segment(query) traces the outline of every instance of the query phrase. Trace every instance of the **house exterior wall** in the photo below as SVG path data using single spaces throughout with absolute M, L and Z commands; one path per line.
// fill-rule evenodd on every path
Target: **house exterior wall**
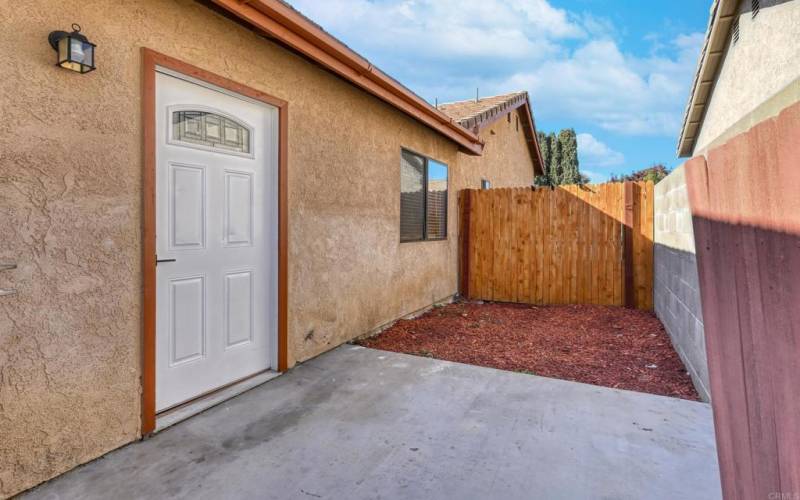
M 655 312 L 664 325 L 676 350 L 690 374 L 699 394 L 704 401 L 710 401 L 708 370 L 696 256 L 691 213 L 683 165 L 654 186 L 654 302 Z
M 460 172 L 467 177 L 462 182 L 467 186 L 480 187 L 481 177 L 490 180 L 492 188 L 503 187 L 520 187 L 533 185 L 534 173 L 533 163 L 523 130 L 523 121 L 519 114 L 520 108 L 510 113 L 511 121 L 504 116 L 481 131 L 481 137 L 485 142 L 483 155 L 479 157 L 459 153 Z
M 142 310 L 141 287 L 142 182 L 141 47 L 148 47 L 289 102 L 289 306 L 289 361 L 291 365 L 457 292 L 457 190 L 479 185 L 480 175 L 491 175 L 492 162 L 481 172 L 477 159 L 462 173 L 456 145 L 418 122 L 311 63 L 191 0 L 138 0 L 93 2 L 36 0 L 22 8 L 9 2 L 0 3 L 0 18 L 15 29 L 0 32 L 0 42 L 13 49 L 0 84 L 0 261 L 17 261 L 19 269 L 0 273 L 0 286 L 19 289 L 17 296 L 0 298 L 0 498 L 11 495 L 140 437 Z M 450 165 L 448 240 L 399 244 L 400 149 L 404 146 Z M 97 70 L 84 76 L 54 67 L 55 53 L 46 42 L 49 31 L 68 28 L 75 21 L 97 46 Z M 504 183 L 527 184 L 527 175 L 502 177 Z
M 750 113 L 772 97 L 790 88 L 796 103 L 800 76 L 800 53 L 797 49 L 797 41 L 800 37 L 800 1 L 761 0 L 759 13 L 753 18 L 750 2 L 740 2 L 739 13 L 739 40 L 735 45 L 730 39 L 705 111 L 705 114 L 692 155 L 701 154 L 711 146 L 718 145 L 734 135 L 745 131 L 760 121 L 776 114 L 790 103 L 783 103 L 772 107 L 774 112 L 765 116 Z M 749 115 L 750 119 L 730 131 L 728 130 Z

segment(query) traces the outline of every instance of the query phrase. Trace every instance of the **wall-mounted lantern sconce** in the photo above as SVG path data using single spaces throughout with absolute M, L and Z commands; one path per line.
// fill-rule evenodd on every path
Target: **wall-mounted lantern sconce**
M 49 34 L 48 39 L 50 44 L 57 53 L 57 65 L 63 68 L 82 73 L 86 73 L 96 69 L 94 63 L 94 50 L 96 45 L 88 41 L 87 37 L 80 33 L 81 27 L 77 24 L 72 24 L 73 31 L 70 33 L 63 31 L 54 31 Z

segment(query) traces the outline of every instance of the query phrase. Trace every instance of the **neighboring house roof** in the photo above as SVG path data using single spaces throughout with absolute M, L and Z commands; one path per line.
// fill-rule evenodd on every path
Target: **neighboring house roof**
M 695 75 L 689 100 L 685 111 L 683 123 L 677 149 L 678 156 L 682 157 L 691 155 L 704 118 L 705 110 L 713 88 L 723 56 L 730 29 L 738 11 L 739 0 L 714 0 L 710 10 L 710 17 L 703 48 L 700 57 Z
M 447 191 L 448 187 L 447 180 L 432 180 L 428 182 L 428 191 L 431 192 Z
M 495 116 L 500 113 L 505 117 L 505 110 L 515 103 L 526 97 L 526 92 L 513 92 L 513 93 L 468 100 L 439 104 L 438 109 L 442 111 L 466 127 L 472 129 L 480 123 Z
M 483 143 L 477 134 L 463 127 L 454 120 L 375 67 L 371 63 L 284 2 L 280 0 L 210 0 L 266 36 L 276 40 L 314 61 L 365 91 L 381 99 L 435 130 L 455 142 L 470 154 L 481 155 Z
M 537 135 L 528 95 L 526 91 L 522 91 L 507 94 L 476 99 L 442 104 L 438 105 L 439 110 L 444 112 L 466 128 L 479 135 L 483 129 L 520 107 L 523 118 L 523 127 L 536 174 L 540 175 L 544 173 L 543 162 L 539 148 Z

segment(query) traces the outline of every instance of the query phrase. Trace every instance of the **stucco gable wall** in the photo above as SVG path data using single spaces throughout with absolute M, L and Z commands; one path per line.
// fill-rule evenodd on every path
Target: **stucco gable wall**
M 751 2 L 740 1 L 739 16 L 740 39 L 734 45 L 730 38 L 727 43 L 726 51 L 707 105 L 704 117 L 692 155 L 701 154 L 711 146 L 718 144 L 770 116 L 762 114 L 754 115 L 754 121 L 726 134 L 728 130 L 768 100 L 785 89 L 800 78 L 800 52 L 797 48 L 797 41 L 800 37 L 800 1 L 760 0 L 761 9 L 754 19 L 751 13 Z M 776 114 L 787 105 L 796 102 L 796 91 L 793 91 L 794 98 L 773 107 L 770 115 Z
M 483 156 L 477 157 L 460 154 L 459 162 L 462 173 L 465 177 L 462 183 L 466 186 L 475 188 L 480 187 L 480 182 L 482 178 L 490 181 L 492 187 L 519 187 L 532 185 L 534 177 L 534 166 L 526 140 L 523 128 L 523 122 L 520 116 L 521 111 L 518 109 L 510 113 L 510 122 L 507 117 L 503 117 L 481 131 L 481 137 L 485 142 Z
M 0 83 L 0 154 L 0 260 L 18 261 L 20 269 L 0 275 L 0 287 L 14 286 L 20 295 L 0 301 L 0 497 L 18 492 L 137 438 L 140 432 L 142 159 L 141 86 L 141 47 L 148 47 L 289 101 L 289 363 L 308 358 L 396 318 L 457 292 L 456 195 L 466 179 L 459 172 L 457 146 L 428 128 L 329 73 L 193 1 L 134 0 L 93 2 L 37 0 L 24 5 L 0 2 L 0 17 L 15 29 L 0 31 L 0 43 L 13 48 Z M 449 239 L 437 242 L 399 244 L 400 147 L 407 147 L 450 165 Z M 45 40 L 50 30 L 67 29 L 72 22 L 81 23 L 84 32 L 97 46 L 97 71 L 83 76 L 54 67 L 55 54 Z

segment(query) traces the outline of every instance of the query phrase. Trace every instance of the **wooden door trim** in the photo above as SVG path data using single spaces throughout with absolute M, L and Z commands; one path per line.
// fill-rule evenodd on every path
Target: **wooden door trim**
M 156 89 L 156 67 L 166 68 L 276 107 L 279 113 L 278 164 L 278 322 L 277 329 L 278 371 L 286 371 L 288 367 L 288 145 L 288 102 L 247 86 L 147 48 L 142 48 L 142 101 L 143 139 L 142 260 L 143 276 L 142 289 L 143 319 L 142 344 L 142 367 L 141 434 L 146 435 L 154 431 L 156 422 L 155 392 L 156 310 L 156 111 L 155 107 Z

